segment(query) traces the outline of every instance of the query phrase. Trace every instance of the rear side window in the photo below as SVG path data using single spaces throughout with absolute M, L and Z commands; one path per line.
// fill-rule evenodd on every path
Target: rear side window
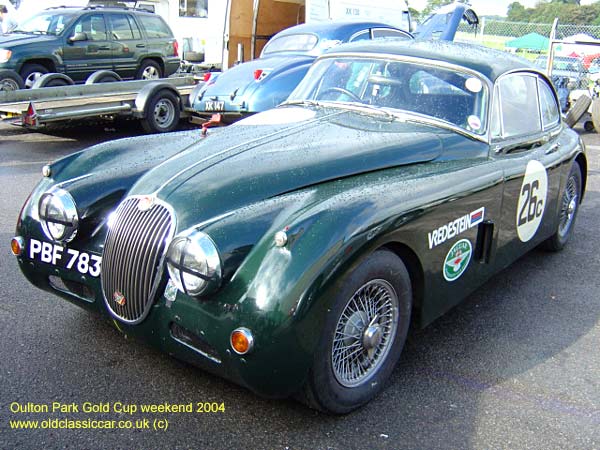
M 137 16 L 140 20 L 144 29 L 145 29 L 148 38 L 168 38 L 172 37 L 172 33 L 166 24 L 159 16 L 145 15 Z
M 551 88 L 545 82 L 540 79 L 538 79 L 539 90 L 543 129 L 545 130 L 559 123 L 560 119 L 560 112 Z
M 381 28 L 379 29 L 373 29 L 373 39 L 382 38 L 393 38 L 409 40 L 412 39 L 411 36 L 404 32 L 398 30 Z
M 510 137 L 531 134 L 541 131 L 541 121 L 537 87 L 537 77 L 526 74 L 514 74 L 502 78 L 498 83 L 502 115 L 502 121 L 504 130 L 503 137 L 507 138 Z
M 109 22 L 111 23 L 112 33 L 112 38 L 118 40 L 123 40 L 140 39 L 140 32 L 139 30 L 131 18 L 131 17 L 125 14 L 110 14 L 109 17 Z
M 318 39 L 316 35 L 310 34 L 295 34 L 293 35 L 286 35 L 274 38 L 268 42 L 263 50 L 263 55 L 281 52 L 307 52 L 311 50 L 316 46 Z

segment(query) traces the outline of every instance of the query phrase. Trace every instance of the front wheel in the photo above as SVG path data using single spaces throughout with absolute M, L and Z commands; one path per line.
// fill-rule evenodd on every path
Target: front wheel
M 24 87 L 28 89 L 33 87 L 36 81 L 42 76 L 50 72 L 45 66 L 38 64 L 33 63 L 25 64 L 21 70 L 20 74 L 24 81 Z
M 545 242 L 543 246 L 546 250 L 553 251 L 561 251 L 567 243 L 571 236 L 581 199 L 582 183 L 582 178 L 581 169 L 578 162 L 574 161 L 569 174 L 560 202 L 560 207 L 557 226 L 555 233 Z
M 345 414 L 365 404 L 378 394 L 393 370 L 400 356 L 409 327 L 412 304 L 412 292 L 409 274 L 402 261 L 390 251 L 380 250 L 363 260 L 359 266 L 342 279 L 331 308 L 305 387 L 303 400 L 310 406 L 323 411 L 336 414 Z
M 5 70 L 0 70 L 0 92 L 5 91 L 15 91 L 23 88 L 24 84 L 23 80 L 18 73 L 7 69 L 3 69 Z

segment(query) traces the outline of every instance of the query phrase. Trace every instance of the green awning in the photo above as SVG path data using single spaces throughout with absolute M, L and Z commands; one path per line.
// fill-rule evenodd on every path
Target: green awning
M 520 37 L 506 42 L 505 47 L 515 48 L 518 49 L 537 50 L 541 51 L 543 50 L 547 50 L 549 45 L 549 39 L 537 33 L 530 33 Z

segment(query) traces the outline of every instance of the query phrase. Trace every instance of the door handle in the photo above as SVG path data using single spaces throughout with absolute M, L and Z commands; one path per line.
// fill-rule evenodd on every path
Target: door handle
M 555 143 L 551 145 L 545 152 L 546 155 L 551 154 L 559 150 L 560 146 L 560 143 Z
M 137 44 L 136 47 L 139 48 L 145 48 L 145 44 Z

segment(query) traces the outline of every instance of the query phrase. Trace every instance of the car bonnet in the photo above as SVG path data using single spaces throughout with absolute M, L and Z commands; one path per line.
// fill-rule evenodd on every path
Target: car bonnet
M 442 141 L 436 134 L 449 133 L 429 126 L 389 120 L 386 116 L 372 116 L 333 108 L 317 111 L 309 108 L 283 107 L 256 115 L 205 138 L 200 142 L 148 172 L 132 189 L 131 194 L 154 194 L 171 204 L 178 213 L 180 224 L 188 226 L 240 207 L 320 183 L 382 169 L 432 160 L 442 154 Z

